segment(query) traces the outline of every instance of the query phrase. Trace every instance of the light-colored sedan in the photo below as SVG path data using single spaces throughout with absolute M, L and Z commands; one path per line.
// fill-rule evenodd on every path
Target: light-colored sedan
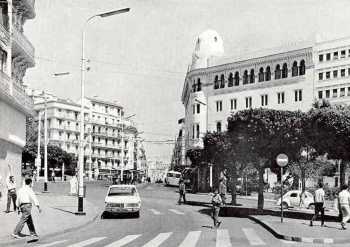
M 282 204 L 283 208 L 287 209 L 289 207 L 299 207 L 297 206 L 302 205 L 306 207 L 307 208 L 311 208 L 314 202 L 314 198 L 312 194 L 310 192 L 306 191 L 305 191 L 303 197 L 302 195 L 303 201 L 302 199 L 303 203 L 301 204 L 301 190 L 293 190 L 289 191 L 283 195 L 283 199 Z M 281 206 L 281 199 L 280 197 L 277 201 L 277 205 Z
M 105 198 L 105 209 L 103 215 L 110 214 L 131 214 L 139 218 L 140 214 L 141 204 L 141 200 L 135 185 L 113 185 L 108 188 L 107 194 Z

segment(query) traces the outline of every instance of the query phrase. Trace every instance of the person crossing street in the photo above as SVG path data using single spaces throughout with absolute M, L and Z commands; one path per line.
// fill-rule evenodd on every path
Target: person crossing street
M 346 224 L 350 218 L 350 194 L 348 190 L 348 186 L 347 185 L 343 185 L 342 188 L 341 192 L 340 192 L 338 197 L 339 207 L 339 211 L 341 211 L 342 218 L 341 225 L 342 229 L 345 230 L 346 228 Z
M 220 220 L 219 222 L 219 216 L 220 208 L 222 204 L 222 199 L 218 191 L 218 189 L 215 189 L 212 198 L 212 215 L 214 226 L 216 228 L 220 226 L 221 222 Z
M 178 204 L 181 204 L 181 199 L 183 199 L 183 203 L 186 204 L 186 199 L 185 195 L 186 193 L 186 189 L 185 184 L 183 179 L 181 178 L 179 181 L 179 197 Z
M 30 232 L 31 237 L 38 237 L 37 233 L 36 233 L 31 213 L 32 207 L 32 203 L 38 208 L 39 214 L 42 211 L 39 205 L 39 203 L 35 194 L 32 189 L 32 179 L 30 178 L 26 178 L 25 180 L 25 184 L 19 189 L 16 204 L 17 202 L 19 212 L 23 213 L 22 214 L 20 219 L 14 230 L 13 234 L 11 235 L 15 238 L 22 238 L 21 233 L 22 230 L 24 226 L 26 223 L 28 227 Z
M 310 226 L 313 226 L 313 221 L 316 220 L 320 212 L 321 214 L 321 226 L 324 226 L 324 211 L 325 193 L 323 189 L 323 185 L 320 181 L 319 186 L 319 188 L 315 191 L 314 202 L 315 212 L 310 222 Z

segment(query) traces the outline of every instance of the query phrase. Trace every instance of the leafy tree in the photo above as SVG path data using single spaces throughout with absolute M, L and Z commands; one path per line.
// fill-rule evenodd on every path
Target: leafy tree
M 257 170 L 259 175 L 258 206 L 259 211 L 263 209 L 264 201 L 263 193 L 264 187 L 264 181 L 263 177 L 265 168 L 272 166 L 275 162 L 276 156 L 280 153 L 286 153 L 291 160 L 295 160 L 300 149 L 304 144 L 302 136 L 302 119 L 303 113 L 299 112 L 283 111 L 259 108 L 261 109 L 252 109 L 239 111 L 231 115 L 228 119 L 228 131 L 233 139 L 237 142 L 234 144 L 244 147 L 247 162 L 252 163 Z

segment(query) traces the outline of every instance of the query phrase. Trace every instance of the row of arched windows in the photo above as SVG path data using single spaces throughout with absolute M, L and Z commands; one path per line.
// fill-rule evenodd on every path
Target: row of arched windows
M 288 67 L 287 63 L 282 64 L 284 65 L 277 64 L 274 71 L 274 79 L 276 80 L 286 78 L 288 77 Z M 305 60 L 301 60 L 298 65 L 298 61 L 294 61 L 291 72 L 292 72 L 292 77 L 298 76 L 305 75 Z M 257 78 L 258 78 L 258 82 L 269 81 L 271 80 L 271 70 L 270 66 L 265 67 L 267 68 L 260 67 L 259 72 Z M 255 83 L 255 74 L 254 69 L 249 70 L 251 71 L 246 70 L 243 72 L 242 81 L 243 85 L 248 84 Z M 234 73 L 230 73 L 228 79 L 228 87 L 239 86 L 240 80 L 240 76 L 238 71 Z M 220 78 L 217 74 L 214 79 L 214 89 L 225 88 L 225 79 L 224 74 L 220 74 Z
M 201 91 L 202 85 L 200 78 L 198 78 L 197 81 L 197 83 L 194 79 L 192 86 L 192 92 L 196 92 Z

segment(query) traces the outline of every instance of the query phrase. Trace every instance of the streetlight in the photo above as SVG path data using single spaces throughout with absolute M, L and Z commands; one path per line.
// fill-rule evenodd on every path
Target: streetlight
M 85 215 L 85 212 L 83 212 L 83 196 L 84 184 L 83 180 L 84 160 L 84 118 L 84 93 L 85 59 L 85 35 L 87 26 L 90 21 L 96 17 L 100 17 L 103 18 L 119 14 L 125 13 L 130 11 L 130 8 L 126 8 L 94 15 L 88 18 L 85 23 L 82 32 L 82 43 L 81 74 L 81 108 L 80 131 L 80 138 L 79 143 L 80 141 L 79 164 L 79 172 L 78 203 L 78 210 L 77 215 Z

